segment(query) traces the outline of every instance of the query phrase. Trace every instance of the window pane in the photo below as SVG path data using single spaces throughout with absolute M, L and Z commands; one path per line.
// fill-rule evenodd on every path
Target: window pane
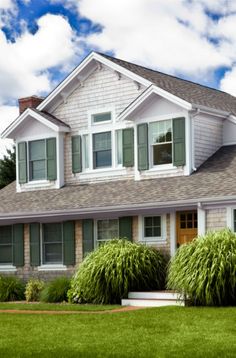
M 37 141 L 33 141 L 29 143 L 29 151 L 30 159 L 31 161 L 45 159 L 46 155 L 45 150 L 45 140 L 39 140 Z
M 172 121 L 170 120 L 165 120 L 167 121 L 162 121 L 150 123 L 149 129 L 150 131 L 150 138 L 151 144 L 160 143 L 162 143 L 172 141 Z
M 30 174 L 31 180 L 38 180 L 45 179 L 46 177 L 46 160 L 36 160 L 38 161 L 34 161 L 30 162 L 30 170 L 31 176 Z
M 3 244 L 12 244 L 12 227 L 10 226 L 3 226 L 1 227 L 0 228 L 0 245 Z
M 155 216 L 153 217 L 145 217 L 144 220 L 144 237 L 161 237 L 161 217 L 159 216 Z
M 93 123 L 97 123 L 105 121 L 110 121 L 111 119 L 111 113 L 109 112 L 105 113 L 102 113 L 93 115 L 92 117 Z
M 152 228 L 145 228 L 145 237 L 152 237 L 153 236 L 152 232 Z
M 109 150 L 111 149 L 111 132 L 103 132 L 105 133 L 101 133 L 95 134 L 93 136 L 93 149 L 94 151 Z
M 152 217 L 146 217 L 144 218 L 145 220 L 145 226 L 150 226 L 151 228 L 152 224 Z
M 0 245 L 0 264 L 12 264 L 13 260 L 12 253 L 12 245 Z
M 123 156 L 122 141 L 122 130 L 117 130 L 116 133 L 116 143 L 117 159 L 117 163 L 118 165 L 122 164 L 123 160 Z
M 170 143 L 166 144 L 154 145 L 153 148 L 153 164 L 156 165 L 167 164 L 172 163 L 172 144 Z
M 98 220 L 97 223 L 97 239 L 100 240 L 110 240 L 113 238 L 117 238 L 119 235 L 118 223 L 118 219 L 114 219 L 112 220 Z
M 62 242 L 62 227 L 61 223 L 54 223 L 52 224 L 44 224 L 43 227 L 43 235 L 44 243 L 61 242 Z
M 62 244 L 58 243 L 59 244 L 50 244 L 46 243 L 45 245 L 44 243 L 44 264 L 55 263 L 62 263 Z
M 110 167 L 112 165 L 111 150 L 106 150 L 108 151 L 101 151 L 95 152 L 95 168 L 104 167 Z
M 161 228 L 159 227 L 154 227 L 153 230 L 153 236 L 156 237 L 160 237 L 161 235 Z

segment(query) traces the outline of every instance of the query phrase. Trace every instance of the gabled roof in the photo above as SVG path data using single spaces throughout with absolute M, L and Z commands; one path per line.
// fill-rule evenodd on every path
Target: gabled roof
M 36 109 L 32 108 L 28 108 L 7 127 L 1 135 L 2 138 L 13 138 L 15 130 L 21 125 L 23 124 L 23 122 L 29 118 L 33 118 L 33 119 L 37 120 L 46 126 L 57 132 L 66 132 L 70 131 L 70 129 L 69 125 L 60 120 L 54 116 L 44 111 L 40 111 Z
M 118 65 L 149 81 L 153 84 L 166 91 L 194 105 L 198 106 L 202 106 L 212 108 L 230 113 L 236 115 L 236 97 L 222 91 L 215 89 L 173 76 L 132 63 L 119 59 L 100 53 L 100 55 Z
M 120 212 L 133 214 L 139 210 L 147 210 L 184 207 L 191 206 L 196 206 L 200 201 L 203 205 L 210 203 L 217 203 L 227 201 L 236 204 L 236 145 L 221 148 L 209 159 L 201 166 L 197 172 L 189 176 L 166 177 L 164 178 L 136 181 L 130 180 L 123 180 L 105 183 L 87 184 L 82 184 L 67 186 L 60 189 L 46 190 L 40 190 L 18 193 L 15 192 L 15 182 L 0 190 L 0 223 L 7 220 L 25 218 L 33 221 L 35 217 L 42 218 L 49 220 L 51 215 L 58 218 L 73 215 L 78 218 L 104 213 Z

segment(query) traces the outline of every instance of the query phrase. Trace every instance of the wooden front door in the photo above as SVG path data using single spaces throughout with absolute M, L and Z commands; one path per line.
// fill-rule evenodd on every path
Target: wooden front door
M 177 216 L 176 220 L 177 226 L 176 230 L 177 232 L 177 247 L 178 247 L 182 244 L 192 241 L 197 235 L 197 211 L 195 210 L 193 211 L 189 211 L 177 212 Z

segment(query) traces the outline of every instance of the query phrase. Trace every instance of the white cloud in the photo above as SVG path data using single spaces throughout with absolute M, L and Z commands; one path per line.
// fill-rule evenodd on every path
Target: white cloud
M 102 51 L 114 50 L 116 56 L 132 61 L 138 62 L 148 66 L 156 67 L 161 70 L 175 73 L 179 73 L 190 75 L 196 78 L 213 70 L 220 66 L 226 66 L 230 65 L 230 60 L 217 46 L 208 39 L 208 30 L 213 20 L 205 12 L 202 4 L 197 1 L 190 2 L 175 0 L 170 1 L 162 0 L 121 0 L 117 1 L 103 0 L 96 2 L 92 0 L 82 0 L 78 2 L 80 14 L 102 25 L 103 29 L 101 33 L 88 35 L 87 42 L 92 46 L 96 46 Z
M 221 90 L 229 93 L 232 95 L 236 96 L 236 66 L 234 66 L 231 70 L 226 72 L 223 78 L 221 79 L 220 84 L 220 88 Z
M 23 30 L 22 34 L 15 38 L 14 42 L 9 42 L 1 28 L 1 21 L 0 25 L 0 114 L 1 121 L 0 132 L 14 119 L 16 112 L 16 106 L 5 106 L 10 103 L 12 103 L 18 98 L 35 94 L 39 95 L 52 89 L 53 86 L 50 74 L 50 69 L 56 67 L 63 71 L 69 71 L 74 64 L 75 58 L 77 57 L 78 51 L 76 44 L 77 39 L 67 19 L 62 16 L 58 15 L 47 14 L 37 20 L 38 30 L 33 34 L 30 33 L 26 26 L 22 26 Z M 8 1 L 4 0 L 4 3 L 0 0 L 0 10 L 4 8 L 4 15 L 7 11 L 15 11 L 15 5 L 14 1 Z M 0 154 L 3 147 L 3 142 L 0 143 Z
M 0 30 L 0 53 L 5 53 L 0 58 L 0 76 L 1 80 L 0 95 L 0 102 L 3 102 L 10 98 L 16 98 L 31 94 L 38 94 L 49 91 L 51 87 L 50 78 L 48 69 L 57 66 L 64 66 L 64 64 L 70 64 L 75 54 L 75 50 L 73 42 L 74 35 L 72 30 L 66 19 L 61 16 L 51 15 L 49 14 L 42 17 L 38 20 L 38 30 L 34 35 L 26 31 L 18 37 L 14 43 L 10 43 L 6 38 L 4 32 Z
M 18 115 L 19 111 L 18 107 L 14 106 L 0 106 L 0 134 Z M 4 139 L 5 140 L 0 139 L 0 159 L 6 152 L 6 148 L 12 148 L 13 142 L 12 140 Z

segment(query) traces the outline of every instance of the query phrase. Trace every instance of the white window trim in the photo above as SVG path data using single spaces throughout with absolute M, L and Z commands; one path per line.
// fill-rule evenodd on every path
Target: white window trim
M 167 242 L 166 222 L 166 214 L 162 214 L 154 213 L 153 214 L 145 215 L 141 216 L 141 214 L 138 218 L 139 234 L 138 241 L 145 244 L 162 244 Z M 145 237 L 144 234 L 144 218 L 147 217 L 153 217 L 155 216 L 160 216 L 161 218 L 161 236 L 159 237 Z
M 234 210 L 236 210 L 236 206 L 227 206 L 226 209 L 226 219 L 227 227 L 233 231 L 234 233 Z
M 1 264 L 0 267 L 0 272 L 16 272 L 17 270 L 17 268 L 13 265 L 6 264 L 6 265 Z
M 115 111 L 114 107 L 109 107 L 105 108 L 96 109 L 87 111 L 88 117 L 88 129 L 80 130 L 78 134 L 81 135 L 82 141 L 82 148 L 84 145 L 84 136 L 88 134 L 89 158 L 89 167 L 85 169 L 84 160 L 84 156 L 82 153 L 82 172 L 73 174 L 76 176 L 81 176 L 85 179 L 91 175 L 95 174 L 100 174 L 104 173 L 105 176 L 109 171 L 109 177 L 111 172 L 114 172 L 113 176 L 118 174 L 117 170 L 122 170 L 122 174 L 126 173 L 126 168 L 121 164 L 117 164 L 117 140 L 116 131 L 132 127 L 133 129 L 134 125 L 133 122 L 126 123 L 122 122 L 116 122 L 115 118 Z M 112 164 L 110 167 L 98 168 L 93 168 L 93 134 L 103 133 L 104 132 L 111 132 L 111 142 L 112 160 Z M 112 120 L 93 124 L 92 121 L 92 115 L 101 113 L 106 112 L 111 112 Z
M 110 218 L 106 218 L 102 217 L 104 218 L 99 218 L 95 220 L 94 221 L 94 246 L 96 249 L 99 245 L 99 240 L 97 238 L 97 222 L 101 220 L 117 220 L 118 222 L 118 239 L 119 237 L 119 219 L 118 217 Z M 104 242 L 108 241 L 110 240 L 104 240 Z
M 190 173 L 189 157 L 190 149 L 190 143 L 189 134 L 190 128 L 188 112 L 184 111 L 175 112 L 171 113 L 147 117 L 138 117 L 135 121 L 135 134 L 137 131 L 137 125 L 140 124 L 146 123 L 149 125 L 150 123 L 162 121 L 179 117 L 185 117 L 185 132 L 186 154 L 186 163 L 184 167 L 183 166 L 184 171 L 184 175 L 189 175 Z M 150 147 L 150 142 L 149 147 L 148 153 L 149 157 L 150 169 L 140 172 L 146 175 L 152 175 L 160 173 L 164 175 L 168 175 L 172 173 L 177 173 L 180 169 L 172 164 L 174 163 L 151 166 L 152 162 Z M 136 181 L 141 179 L 140 173 L 138 170 L 138 163 L 137 159 L 138 155 L 138 148 L 135 144 L 135 169 Z M 135 136 L 135 143 L 137 143 L 137 133 Z M 149 139 L 149 132 L 148 137 Z M 173 141 L 172 139 L 172 145 Z M 173 151 L 173 145 L 172 146 Z
M 54 189 L 54 188 L 58 189 L 64 185 L 64 133 L 46 133 L 48 134 L 37 136 L 27 137 L 23 137 L 19 138 L 16 142 L 16 164 L 17 162 L 16 168 L 17 188 L 17 192 L 21 192 L 29 190 L 41 188 L 48 189 Z M 47 179 L 39 180 L 29 180 L 30 176 L 29 163 L 29 142 L 40 140 L 44 139 L 45 141 L 50 138 L 56 138 L 56 147 L 57 159 L 56 157 L 57 165 L 57 179 L 53 181 Z M 18 162 L 18 143 L 25 142 L 27 143 L 27 172 L 28 180 L 26 183 L 22 184 L 19 183 Z M 59 159 L 63 158 L 63 160 Z
M 67 270 L 67 265 L 66 267 L 63 263 L 47 264 L 43 264 L 43 223 L 40 223 L 40 263 L 41 263 L 39 267 L 38 265 L 38 271 L 55 271 L 55 270 L 59 271 L 63 271 Z M 63 238 L 62 240 L 62 259 L 63 257 Z M 63 234 L 63 229 L 62 231 L 62 236 Z M 61 225 L 63 224 L 61 223 L 60 223 Z

